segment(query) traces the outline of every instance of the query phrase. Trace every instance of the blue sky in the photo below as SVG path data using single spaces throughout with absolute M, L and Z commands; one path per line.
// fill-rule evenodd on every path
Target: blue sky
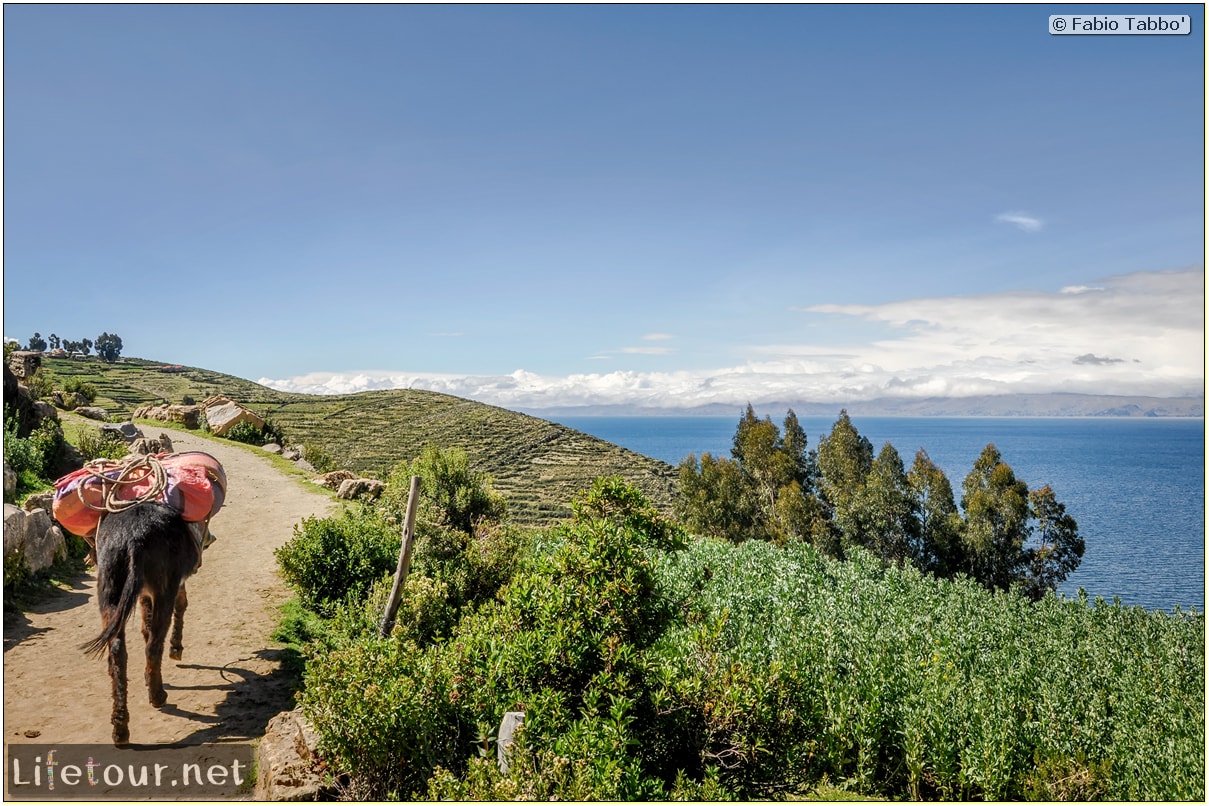
M 1194 17 L 1190 36 L 1050 36 L 1049 13 L 1129 13 L 1127 6 L 475 6 L 9 5 L 4 8 L 4 336 L 121 334 L 127 355 L 201 366 L 297 391 L 352 391 L 393 386 L 432 388 L 515 408 L 590 403 L 669 405 L 1056 391 L 1172 395 L 1204 392 L 1204 7 L 1137 6 Z

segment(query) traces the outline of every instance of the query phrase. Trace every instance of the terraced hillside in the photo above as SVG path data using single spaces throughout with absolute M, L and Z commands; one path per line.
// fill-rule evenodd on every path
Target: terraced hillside
M 137 406 L 154 402 L 180 403 L 187 396 L 199 401 L 220 392 L 268 417 L 284 431 L 290 444 L 310 444 L 323 448 L 343 466 L 358 472 L 383 476 L 399 462 L 412 460 L 426 446 L 464 448 L 476 467 L 493 475 L 497 490 L 507 498 L 514 519 L 526 523 L 547 523 L 568 515 L 571 497 L 601 475 L 620 475 L 633 482 L 660 508 L 670 508 L 676 471 L 671 466 L 569 428 L 534 417 L 456 397 L 419 390 L 392 390 L 333 396 L 302 395 L 279 392 L 239 378 L 198 368 L 178 367 L 140 359 L 124 359 L 110 366 L 96 359 L 47 359 L 43 363 L 60 379 L 75 377 L 95 384 L 99 393 L 96 403 L 112 413 L 111 419 L 128 418 Z

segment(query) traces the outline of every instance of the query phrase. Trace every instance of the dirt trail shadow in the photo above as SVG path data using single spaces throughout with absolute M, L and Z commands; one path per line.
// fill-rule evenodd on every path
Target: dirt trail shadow
M 37 602 L 23 603 L 20 609 L 6 607 L 3 626 L 3 648 L 5 652 L 28 638 L 47 632 L 48 628 L 35 627 L 29 617 L 71 610 L 86 604 L 93 593 L 87 583 L 91 578 L 90 574 L 82 573 L 64 582 L 70 588 L 48 587 L 36 595 Z M 97 620 L 97 631 L 100 631 L 99 614 Z
M 215 707 L 214 716 L 194 714 L 181 710 L 180 715 L 208 725 L 195 731 L 180 740 L 179 744 L 190 745 L 238 741 L 254 741 L 263 737 L 268 722 L 280 712 L 294 708 L 294 696 L 298 683 L 298 675 L 285 667 L 282 662 L 288 650 L 278 649 L 264 649 L 255 653 L 253 658 L 274 663 L 274 668 L 268 673 L 258 673 L 239 666 L 238 662 L 221 667 L 182 664 L 182 667 L 219 671 L 228 683 L 204 688 L 227 690 L 226 696 Z M 165 682 L 165 688 L 171 692 L 172 687 Z M 177 687 L 181 690 L 191 687 Z M 171 704 L 165 710 L 171 711 Z

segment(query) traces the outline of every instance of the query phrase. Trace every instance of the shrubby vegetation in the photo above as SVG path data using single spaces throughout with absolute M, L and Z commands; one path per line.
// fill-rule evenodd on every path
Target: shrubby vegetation
M 85 462 L 100 458 L 111 459 L 120 459 L 129 453 L 129 446 L 121 435 L 112 431 L 103 431 L 97 428 L 83 428 L 78 432 L 76 448 Z
M 226 438 L 237 442 L 259 446 L 275 443 L 281 445 L 285 445 L 285 436 L 280 427 L 269 419 L 265 419 L 263 426 L 258 426 L 249 421 L 241 421 L 233 425 L 226 433 Z
M 1042 530 L 1067 527 L 1043 490 L 1030 494 L 987 453 L 964 486 L 965 518 L 945 499 L 943 478 L 920 472 L 892 489 L 930 489 L 923 509 L 903 509 L 952 542 L 899 539 L 870 515 L 881 480 L 899 476 L 892 460 L 842 463 L 871 453 L 842 428 L 830 438 L 858 448 L 807 453 L 791 425 L 783 433 L 746 417 L 739 459 L 712 461 L 712 479 L 748 479 L 738 486 L 719 485 L 740 508 L 746 539 L 689 535 L 729 516 L 717 507 L 698 514 L 688 530 L 659 512 L 635 488 L 617 478 L 599 480 L 572 503 L 572 518 L 548 531 L 520 530 L 503 520 L 486 477 L 471 472 L 457 452 L 434 451 L 395 470 L 383 507 L 307 522 L 280 553 L 282 564 L 325 569 L 286 577 L 326 618 L 295 620 L 294 636 L 311 641 L 300 704 L 321 735 L 321 747 L 355 797 L 475 800 L 714 800 L 794 797 L 828 781 L 853 794 L 915 799 L 1204 800 L 1204 614 L 1154 613 L 1103 601 L 1069 600 L 1019 584 L 1002 586 L 938 570 L 955 555 L 968 558 L 963 532 L 1013 528 L 966 525 L 989 495 L 991 512 L 1006 496 Z M 398 548 L 398 525 L 411 472 L 426 472 L 415 556 L 398 620 L 389 638 L 378 637 L 378 623 Z M 495 732 L 505 711 L 525 711 L 506 774 L 496 764 Z M 831 486 L 843 471 L 863 474 L 864 483 L 846 500 Z
M 97 387 L 92 383 L 83 381 L 75 377 L 70 377 L 63 382 L 62 391 L 71 394 L 79 394 L 85 398 L 89 404 L 95 403 L 98 393 Z M 39 372 L 50 371 L 43 368 Z
M 66 447 L 66 443 L 61 427 L 57 421 L 44 420 L 32 432 L 22 429 L 16 417 L 6 409 L 4 425 L 4 462 L 17 476 L 16 498 L 20 498 L 29 493 L 50 488 Z
M 308 517 L 294 527 L 294 537 L 274 552 L 284 579 L 297 593 L 305 606 L 324 616 L 331 616 L 340 604 L 363 601 L 373 583 L 395 568 L 398 544 L 397 532 L 371 510 L 351 508 L 334 517 Z

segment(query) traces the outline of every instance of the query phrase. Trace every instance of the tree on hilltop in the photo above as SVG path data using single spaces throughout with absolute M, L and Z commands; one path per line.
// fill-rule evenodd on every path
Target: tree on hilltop
M 115 334 L 110 334 L 106 331 L 96 338 L 95 346 L 98 356 L 109 363 L 113 363 L 120 355 L 123 346 L 122 339 Z

